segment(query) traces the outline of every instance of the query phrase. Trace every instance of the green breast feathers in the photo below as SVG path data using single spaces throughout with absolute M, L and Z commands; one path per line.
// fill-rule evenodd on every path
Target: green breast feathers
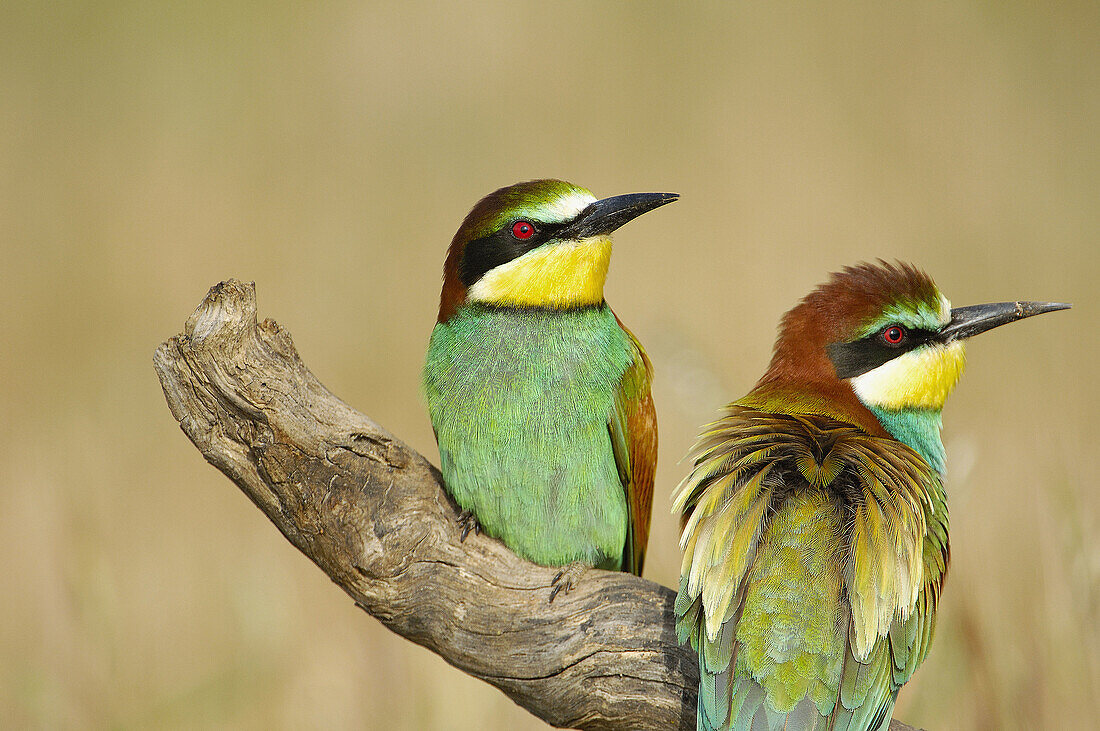
M 621 568 L 628 527 L 628 508 L 609 428 L 623 376 L 638 357 L 631 337 L 620 328 L 607 305 L 565 311 L 505 308 L 469 305 L 433 330 L 424 377 L 425 389 L 441 455 L 441 469 L 448 488 L 460 506 L 475 513 L 484 532 L 501 539 L 526 559 L 545 565 L 562 565 L 576 561 L 613 569 Z
M 704 433 L 695 451 L 695 466 L 674 500 L 684 517 L 682 580 L 676 608 L 678 633 L 699 651 L 703 673 L 699 706 L 699 729 L 752 728 L 812 727 L 815 719 L 830 719 L 818 728 L 875 728 L 888 717 L 897 691 L 924 658 L 931 640 L 936 602 L 948 561 L 946 500 L 938 474 L 908 446 L 824 416 L 773 414 L 735 405 Z

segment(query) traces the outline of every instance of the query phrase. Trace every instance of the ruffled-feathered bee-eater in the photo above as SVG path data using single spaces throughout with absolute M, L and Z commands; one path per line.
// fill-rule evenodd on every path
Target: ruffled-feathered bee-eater
M 559 180 L 536 180 L 505 187 L 485 197 L 472 209 L 453 238 L 446 260 L 438 321 L 432 333 L 423 374 L 424 387 L 440 453 L 442 477 L 468 523 L 501 540 L 517 554 L 540 565 L 569 567 L 558 574 L 550 600 L 562 589 L 568 590 L 587 566 L 641 573 L 648 535 L 657 444 L 657 422 L 650 392 L 651 366 L 643 348 L 605 303 L 603 291 L 612 249 L 611 233 L 631 219 L 679 197 L 669 193 L 636 193 L 597 200 L 588 190 Z
M 898 691 L 928 654 L 949 557 L 947 501 L 943 483 L 945 453 L 940 439 L 941 411 L 964 367 L 964 340 L 1003 324 L 1069 306 L 1057 303 L 1014 302 L 952 308 L 928 275 L 910 265 L 881 263 L 844 269 L 785 315 L 768 371 L 747 396 L 728 406 L 722 418 L 705 429 L 693 453 L 694 466 L 674 500 L 682 515 L 682 574 L 676 608 L 678 635 L 698 650 L 701 672 L 697 719 L 700 730 L 790 731 L 886 729 Z

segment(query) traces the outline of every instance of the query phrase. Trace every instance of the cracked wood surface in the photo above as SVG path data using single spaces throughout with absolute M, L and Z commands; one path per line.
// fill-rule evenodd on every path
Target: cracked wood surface
M 289 540 L 369 613 L 396 633 L 433 651 L 458 669 L 495 686 L 532 713 L 554 726 L 587 729 L 694 729 L 698 673 L 694 653 L 676 642 L 672 609 L 676 592 L 630 574 L 590 570 L 571 592 L 547 603 L 556 570 L 529 564 L 489 537 L 472 533 L 462 543 L 458 509 L 443 490 L 439 472 L 421 455 L 331 394 L 301 362 L 288 333 L 271 320 L 257 322 L 254 284 L 229 280 L 213 287 L 177 335 L 158 347 L 153 360 L 172 415 L 206 459 L 236 483 Z M 895 720 L 891 731 L 911 729 Z

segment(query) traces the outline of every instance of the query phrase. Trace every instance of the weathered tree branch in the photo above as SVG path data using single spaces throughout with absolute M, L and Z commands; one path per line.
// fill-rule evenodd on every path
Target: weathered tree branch
M 422 456 L 332 395 L 301 362 L 288 333 L 271 320 L 257 323 L 254 285 L 231 280 L 213 287 L 179 334 L 159 347 L 153 360 L 172 414 L 207 460 L 232 479 L 294 545 L 311 559 L 365 610 L 399 635 L 431 649 L 460 670 L 496 686 L 527 710 L 555 726 L 588 729 L 694 729 L 698 674 L 694 654 L 677 643 L 673 623 L 674 591 L 631 575 L 593 570 L 587 573 L 572 592 L 547 603 L 555 571 L 525 562 L 494 540 L 474 534 L 461 543 L 457 508 L 442 490 L 439 473 Z M 910 728 L 894 721 L 894 731 Z

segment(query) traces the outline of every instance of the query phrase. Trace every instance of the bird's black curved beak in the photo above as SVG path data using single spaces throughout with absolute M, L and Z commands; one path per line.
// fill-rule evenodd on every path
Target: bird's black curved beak
M 679 195 L 675 193 L 634 193 L 605 198 L 591 203 L 570 223 L 556 234 L 555 238 L 568 239 L 582 239 L 610 233 L 631 220 L 649 211 L 678 199 Z
M 940 332 L 939 337 L 945 342 L 968 338 L 996 327 L 1036 315 L 1059 310 L 1069 309 L 1071 305 L 1066 303 L 1048 302 L 1002 302 L 953 308 L 951 312 L 951 319 L 947 326 Z

